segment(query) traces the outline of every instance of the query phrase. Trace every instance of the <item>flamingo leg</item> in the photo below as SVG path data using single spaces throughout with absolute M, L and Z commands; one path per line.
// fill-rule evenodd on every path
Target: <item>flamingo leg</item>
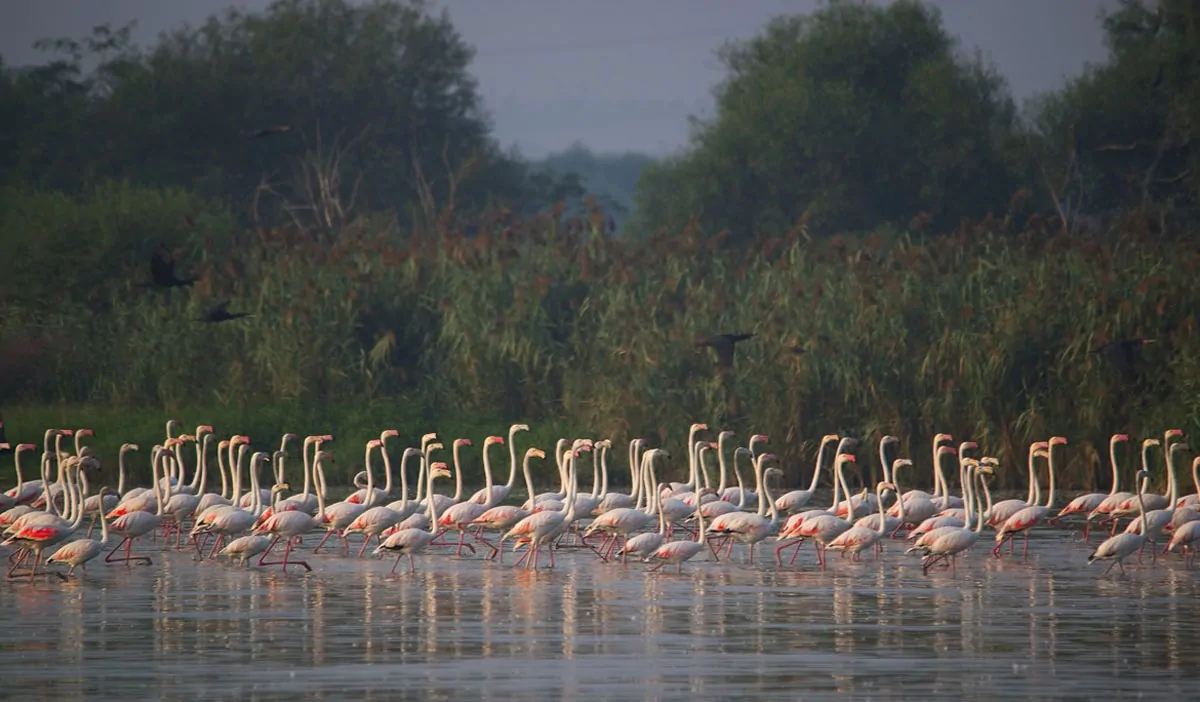
M 324 545 L 329 538 L 333 535 L 334 531 L 333 529 L 327 529 L 326 533 L 324 537 L 318 544 L 314 550 L 314 554 L 319 553 L 320 550 Z

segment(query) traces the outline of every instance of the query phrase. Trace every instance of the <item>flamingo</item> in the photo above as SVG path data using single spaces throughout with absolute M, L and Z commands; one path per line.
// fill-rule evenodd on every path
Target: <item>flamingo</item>
M 429 531 L 417 528 L 404 529 L 391 534 L 374 550 L 374 554 L 381 555 L 385 552 L 396 553 L 396 559 L 390 571 L 393 576 L 400 560 L 407 554 L 410 564 L 410 574 L 415 573 L 414 555 L 421 552 L 437 537 L 439 530 L 437 501 L 431 499 L 426 503 L 431 527 Z M 449 477 L 450 474 L 444 461 L 431 464 L 427 476 L 427 492 L 432 495 L 434 480 L 441 477 Z
M 1042 452 L 1048 448 L 1048 442 L 1044 441 L 1030 443 L 1027 460 L 1027 467 L 1029 486 L 1026 500 L 1013 499 L 1005 500 L 995 503 L 989 511 L 984 514 L 985 524 L 998 529 L 1012 516 L 1022 509 L 1039 503 L 1041 499 L 1039 482 L 1036 477 L 1036 459 Z
M 1189 569 L 1193 567 L 1195 558 L 1196 549 L 1195 545 L 1200 539 L 1200 521 L 1192 521 L 1184 524 L 1174 530 L 1166 549 L 1168 551 L 1185 550 L 1185 564 Z
M 1053 446 L 1060 444 L 1067 445 L 1067 438 L 1055 436 L 1048 440 L 1045 455 L 1047 460 L 1048 480 L 1048 497 L 1045 505 L 1031 505 L 1018 511 L 1003 523 L 995 537 L 996 545 L 993 550 L 993 555 L 1000 558 L 1000 550 L 1005 541 L 1011 541 L 1017 533 L 1024 534 L 1023 545 L 1023 559 L 1027 558 L 1029 531 L 1043 521 L 1054 515 L 1053 507 L 1056 485 Z
M 367 469 L 367 478 L 368 486 L 364 488 L 365 502 L 352 501 L 349 499 L 329 505 L 323 512 L 326 534 L 317 545 L 314 550 L 314 554 L 319 552 L 321 548 L 332 535 L 338 534 L 343 541 L 344 549 L 348 553 L 349 544 L 344 531 L 353 521 L 370 507 L 374 501 L 376 496 L 373 486 L 373 473 L 369 469 L 372 451 L 383 444 L 379 439 L 371 439 L 365 444 L 364 465 Z
M 290 560 L 293 541 L 321 526 L 327 525 L 328 519 L 326 513 L 324 497 L 326 492 L 326 484 L 322 462 L 334 462 L 333 455 L 324 451 L 319 451 L 314 458 L 312 468 L 317 488 L 318 510 L 317 515 L 310 515 L 298 510 L 277 512 L 253 531 L 257 534 L 268 534 L 274 537 L 269 545 L 262 553 L 258 562 L 258 566 L 273 565 L 281 565 L 284 573 L 288 565 L 301 565 L 308 573 L 312 570 L 307 562 Z M 280 539 L 285 539 L 285 549 L 282 560 L 267 562 L 267 558 Z M 373 499 L 374 493 L 368 490 L 368 495 Z M 372 441 L 378 443 L 378 438 Z
M 488 509 L 467 526 L 478 526 L 483 529 L 501 532 L 501 544 L 494 546 L 477 534 L 471 534 L 476 540 L 489 547 L 492 551 L 488 558 L 499 557 L 499 562 L 503 562 L 502 540 L 504 533 L 530 514 L 531 512 L 519 506 L 513 505 L 498 505 Z M 540 449 L 531 447 L 526 451 L 522 464 L 522 469 L 528 495 L 534 495 L 530 466 L 530 459 L 535 458 L 545 458 L 545 453 Z
M 984 465 L 979 465 L 978 469 L 969 473 L 967 479 L 968 483 L 964 485 L 964 506 L 974 502 L 974 513 L 968 516 L 975 518 L 974 528 L 970 528 L 970 517 L 964 527 L 945 527 L 930 535 L 930 541 L 926 547 L 926 554 L 922 559 L 922 570 L 925 575 L 933 565 L 939 561 L 949 560 L 952 568 L 956 573 L 956 556 L 970 548 L 978 541 L 985 521 L 983 517 L 984 512 L 983 505 L 974 489 L 977 481 L 986 491 L 986 483 L 983 475 L 992 473 L 991 467 Z
M 255 529 L 256 525 L 261 526 L 258 517 L 263 508 L 258 476 L 260 466 L 269 459 L 264 452 L 256 452 L 250 461 L 250 494 L 255 497 L 249 510 L 232 505 L 218 505 L 195 521 L 192 531 L 193 535 L 204 533 L 216 533 L 217 537 L 209 557 L 215 557 L 224 539 Z M 234 497 L 240 490 L 241 471 L 239 467 L 234 478 Z M 272 498 L 285 486 L 278 484 L 271 489 Z
M 830 434 L 822 437 L 817 455 L 813 474 L 808 488 L 801 490 L 793 490 L 781 495 L 775 500 L 775 505 L 779 512 L 786 514 L 804 507 L 811 499 L 817 487 L 827 446 L 839 440 L 838 434 Z M 881 458 L 883 457 L 885 444 L 889 439 L 900 440 L 895 437 L 884 437 L 880 447 Z
M 439 518 L 442 529 L 449 531 L 459 531 L 459 536 L 456 555 L 460 557 L 464 544 L 464 540 L 466 533 L 466 525 L 479 518 L 491 505 L 467 500 L 450 506 Z M 495 444 L 504 445 L 505 439 L 501 436 L 487 436 L 482 444 L 483 467 L 485 478 L 484 496 L 489 498 L 492 494 L 492 475 L 488 447 Z
M 659 530 L 655 532 L 649 532 L 626 538 L 621 548 L 618 552 L 624 565 L 628 555 L 639 556 L 644 561 L 655 553 L 660 546 L 667 540 L 667 525 L 661 509 L 661 489 L 657 486 L 647 486 L 643 492 L 654 502 L 652 506 L 659 519 Z M 703 519 L 703 504 L 700 509 L 696 510 L 697 520 Z M 717 500 L 709 504 L 731 504 L 722 500 Z
M 0 511 L 5 511 L 17 506 L 25 505 L 35 499 L 40 492 L 40 481 L 23 481 L 20 460 L 21 453 L 25 451 L 36 451 L 36 444 L 24 443 L 16 446 L 14 450 L 14 463 L 17 485 L 6 492 L 0 499 Z M 4 444 L 4 448 L 9 448 L 8 444 Z
M 769 507 L 770 519 L 758 514 L 741 513 L 744 517 L 727 524 L 723 530 L 719 532 L 747 544 L 748 550 L 747 562 L 752 564 L 754 555 L 754 546 L 763 540 L 777 528 L 779 523 L 779 514 L 775 503 L 770 494 L 768 479 L 771 475 L 782 475 L 782 471 L 774 467 L 764 473 L 763 462 L 769 460 L 778 460 L 774 454 L 764 453 L 757 456 L 755 462 L 756 482 L 759 487 L 760 500 Z
M 1117 457 L 1117 447 L 1119 443 L 1129 442 L 1129 437 L 1125 434 L 1114 434 L 1110 437 L 1109 446 L 1109 455 L 1112 472 L 1112 481 L 1110 493 L 1091 493 L 1080 495 L 1069 502 L 1054 518 L 1047 520 L 1047 524 L 1056 525 L 1064 518 L 1073 514 L 1082 514 L 1085 518 L 1083 537 L 1086 543 L 1090 537 L 1091 513 L 1099 507 L 1101 503 L 1117 494 L 1119 483 L 1119 475 Z
M 1168 488 L 1169 494 L 1168 507 L 1147 511 L 1141 519 L 1131 522 L 1126 529 L 1126 533 L 1143 533 L 1147 538 L 1147 543 L 1156 547 L 1156 543 L 1166 527 L 1171 526 L 1177 509 L 1178 491 L 1174 457 L 1176 453 L 1187 449 L 1186 443 L 1181 442 L 1172 444 L 1168 450 Z M 1157 552 L 1155 547 L 1152 551 L 1153 560 L 1156 560 Z M 1143 525 L 1147 527 L 1149 531 L 1143 531 Z
M 861 551 L 876 545 L 887 534 L 887 524 L 883 515 L 867 515 L 878 517 L 878 529 L 873 529 L 863 525 L 856 524 L 849 529 L 841 533 L 826 546 L 826 550 L 838 550 L 851 554 L 853 560 L 859 560 Z M 896 492 L 896 487 L 890 483 L 882 481 L 876 484 L 876 495 L 882 505 L 882 494 L 884 489 L 890 489 Z
M 678 574 L 682 573 L 682 564 L 695 556 L 705 547 L 705 527 L 703 513 L 698 511 L 697 522 L 697 535 L 695 541 L 686 540 L 673 541 L 660 545 L 646 560 L 655 560 L 659 563 L 649 570 L 656 571 L 670 563 L 676 564 Z
M 1141 497 L 1143 481 L 1148 481 L 1149 477 L 1148 471 L 1142 470 L 1136 474 L 1135 483 L 1139 489 L 1137 496 L 1139 507 L 1139 518 L 1143 520 L 1142 534 L 1123 533 L 1110 537 L 1100 544 L 1088 558 L 1089 564 L 1102 560 L 1108 560 L 1113 561 L 1103 575 L 1107 575 L 1115 564 L 1124 575 L 1123 560 L 1130 555 L 1141 550 L 1147 541 L 1146 534 L 1149 530 L 1144 522 L 1145 516 L 1144 502 Z
M 602 533 L 610 537 L 610 543 L 606 544 L 610 554 L 616 546 L 618 538 L 627 540 L 629 535 L 639 531 L 650 523 L 656 512 L 660 515 L 660 521 L 666 520 L 660 508 L 663 498 L 661 494 L 652 497 L 647 494 L 648 508 L 627 507 L 610 510 L 595 518 L 584 532 L 585 540 L 595 533 Z M 639 472 L 643 475 L 648 487 L 656 485 L 656 474 L 653 467 L 653 461 L 658 458 L 669 459 L 669 453 L 662 448 L 653 448 L 642 454 L 642 465 Z M 601 558 L 607 560 L 607 556 L 601 552 Z M 661 486 L 656 486 L 655 489 L 661 490 Z
M 1136 485 L 1137 493 L 1124 495 L 1113 503 L 1108 500 L 1104 501 L 1098 510 L 1107 510 L 1107 521 L 1111 526 L 1110 535 L 1115 535 L 1120 519 L 1138 513 L 1139 508 L 1137 499 L 1142 499 L 1144 504 L 1149 507 L 1151 503 L 1150 498 L 1154 495 L 1142 495 L 1148 489 L 1148 485 Z M 1150 470 L 1150 448 L 1161 445 L 1159 439 L 1150 438 L 1143 440 L 1141 455 L 1142 470 L 1149 474 Z
M 45 520 L 41 522 L 30 521 L 16 531 L 0 545 L 17 547 L 24 552 L 33 554 L 33 564 L 29 573 L 31 581 L 36 577 L 38 564 L 44 550 L 63 542 L 79 529 L 83 519 L 83 501 L 85 497 L 86 476 L 82 476 L 82 469 L 77 458 L 71 457 L 75 459 L 64 465 L 64 469 L 67 474 L 64 486 L 64 505 L 71 513 L 73 521 L 67 523 L 53 515 L 54 521 Z M 10 579 L 16 577 L 16 569 L 24 559 L 18 559 L 7 573 Z M 78 481 L 70 476 L 73 473 L 77 474 Z
M 133 557 L 131 551 L 133 540 L 151 532 L 163 524 L 164 507 L 171 497 L 171 482 L 159 479 L 158 471 L 161 464 L 165 476 L 166 468 L 164 455 L 166 450 L 159 452 L 158 460 L 152 460 L 152 473 L 151 480 L 157 507 L 156 512 L 140 511 L 131 511 L 116 517 L 109 525 L 110 532 L 123 538 L 105 557 L 106 564 L 114 562 L 114 556 L 124 545 L 125 549 L 125 557 L 119 560 L 128 566 L 135 562 L 143 563 L 147 565 L 153 564 L 151 558 L 146 556 Z M 175 438 L 168 440 L 168 443 L 180 441 Z
M 65 576 L 69 578 L 77 567 L 81 568 L 86 575 L 86 563 L 90 561 L 102 553 L 109 539 L 108 522 L 100 517 L 101 533 L 100 540 L 85 538 L 78 539 L 68 542 L 60 548 L 45 561 L 48 566 L 56 563 L 68 565 L 69 567 Z M 102 487 L 99 494 L 101 498 L 115 491 L 107 487 Z
M 553 549 L 549 543 L 564 532 L 576 518 L 577 460 L 581 452 L 593 450 L 591 441 L 569 450 L 570 457 L 564 460 L 567 467 L 567 493 L 564 500 L 565 510 L 543 510 L 532 514 L 519 522 L 505 534 L 505 538 L 517 538 L 514 550 L 520 546 L 522 541 L 529 541 L 529 549 L 513 566 L 518 567 L 524 562 L 526 569 L 537 568 L 538 555 L 542 545 L 547 545 L 552 567 L 554 567 Z
M 515 484 L 518 467 L 516 452 L 515 437 L 516 433 L 521 431 L 530 432 L 530 426 L 523 424 L 512 424 L 509 429 L 508 436 L 508 444 L 510 460 L 510 470 L 507 483 L 503 485 L 491 485 L 490 481 L 485 488 L 474 493 L 467 501 L 482 505 L 486 508 L 491 508 L 501 503 L 508 498 Z M 498 437 L 502 439 L 496 443 L 504 444 L 503 437 Z M 486 446 L 483 451 L 486 457 Z
M 388 530 L 395 530 L 396 525 L 412 514 L 415 504 L 407 500 L 407 483 L 403 474 L 406 459 L 411 455 L 420 455 L 418 449 L 410 448 L 405 451 L 401 466 L 402 474 L 401 478 L 403 495 L 397 510 L 392 507 L 397 503 L 372 506 L 361 513 L 343 531 L 344 538 L 355 533 L 361 533 L 365 536 L 358 557 L 363 555 L 371 539 L 376 538 L 381 541 Z M 391 465 L 384 446 L 380 446 L 384 460 L 387 482 L 391 483 Z
M 597 516 L 613 509 L 633 507 L 639 504 L 644 486 L 645 481 L 641 479 L 638 468 L 641 447 L 645 445 L 646 439 L 636 438 L 629 442 L 629 462 L 631 482 L 631 493 L 623 493 L 612 491 L 607 491 L 607 484 L 602 489 L 604 496 L 599 506 L 594 510 L 593 515 Z
M 795 530 L 787 534 L 788 538 L 794 537 L 800 540 L 811 538 L 816 542 L 818 561 L 824 571 L 826 563 L 824 547 L 853 526 L 853 504 L 851 503 L 848 510 L 847 519 L 843 520 L 831 513 L 821 514 L 806 520 Z M 841 486 L 842 491 L 846 492 L 844 464 L 855 462 L 855 457 L 848 453 L 839 453 L 835 458 L 834 466 L 835 482 Z M 781 565 L 780 551 L 795 542 L 790 542 L 777 548 L 776 554 L 777 562 Z M 780 540 L 786 535 L 781 531 Z

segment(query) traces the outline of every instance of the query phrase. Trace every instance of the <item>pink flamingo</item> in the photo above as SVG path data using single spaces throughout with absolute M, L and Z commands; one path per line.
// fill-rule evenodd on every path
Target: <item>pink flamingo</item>
M 1119 474 L 1117 458 L 1117 447 L 1119 443 L 1128 442 L 1130 438 L 1125 434 L 1112 434 L 1109 443 L 1109 454 L 1112 471 L 1112 481 L 1110 493 L 1091 493 L 1080 495 L 1072 500 L 1053 518 L 1046 523 L 1057 526 L 1060 521 L 1066 517 L 1075 514 L 1082 514 L 1085 518 L 1083 536 L 1085 541 L 1089 541 L 1090 535 L 1091 513 L 1098 508 L 1103 501 L 1117 494 L 1119 483 Z
M 431 527 L 429 531 L 417 528 L 403 529 L 388 536 L 373 552 L 377 555 L 381 555 L 385 552 L 396 553 L 396 559 L 390 571 L 393 576 L 400 560 L 407 555 L 410 562 L 410 574 L 415 573 L 414 555 L 423 551 L 439 534 L 437 501 L 429 499 L 427 506 Z M 442 477 L 451 477 L 445 462 L 434 462 L 427 473 L 427 491 L 432 494 L 434 479 Z
M 274 537 L 259 559 L 258 566 L 281 565 L 284 573 L 288 565 L 300 565 L 309 573 L 312 569 L 306 561 L 291 561 L 290 556 L 294 540 L 327 523 L 324 498 L 326 491 L 326 485 L 322 462 L 334 462 L 333 456 L 326 451 L 319 451 L 314 458 L 312 468 L 317 486 L 318 511 L 316 515 L 310 515 L 298 510 L 277 512 L 253 531 L 257 534 L 267 534 Z M 266 559 L 280 539 L 284 539 L 286 544 L 282 560 L 268 562 Z M 368 492 L 372 499 L 374 493 Z

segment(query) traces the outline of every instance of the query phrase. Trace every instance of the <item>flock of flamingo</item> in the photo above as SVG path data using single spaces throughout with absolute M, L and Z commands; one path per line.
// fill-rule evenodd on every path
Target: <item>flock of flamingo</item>
M 399 499 L 393 500 L 393 466 L 386 443 L 400 434 L 390 429 L 365 444 L 364 470 L 353 479 L 357 490 L 340 502 L 329 502 L 324 468 L 335 460 L 324 447 L 333 436 L 284 434 L 278 451 L 248 454 L 250 438 L 239 435 L 217 441 L 212 426 L 201 425 L 191 434 L 173 434 L 182 425 L 171 419 L 164 442 L 150 451 L 150 487 L 127 487 L 127 455 L 141 449 L 129 442 L 119 448 L 119 484 L 90 494 L 89 474 L 97 475 L 99 460 L 83 441 L 93 430 L 48 429 L 44 434 L 39 480 L 24 480 L 21 455 L 38 450 L 34 443 L 14 447 L 17 485 L 0 496 L 1 545 L 11 548 L 9 578 L 50 574 L 65 579 L 103 553 L 105 563 L 152 564 L 151 558 L 132 551 L 135 539 L 161 534 L 170 549 L 195 549 L 199 559 L 226 556 L 242 565 L 312 567 L 296 555 L 306 536 L 325 533 L 313 550 L 318 553 L 332 537 L 349 558 L 351 537 L 360 537 L 359 558 L 374 540 L 376 556 L 395 556 L 391 574 L 406 556 L 412 573 L 416 555 L 451 547 L 458 558 L 478 545 L 488 548 L 487 559 L 502 563 L 505 542 L 525 551 L 514 567 L 537 568 L 544 549 L 553 569 L 555 551 L 569 544 L 588 549 L 604 562 L 636 560 L 677 569 L 707 549 L 715 561 L 731 558 L 734 542 L 745 544 L 752 563 L 756 545 L 774 534 L 777 565 L 791 547 L 790 567 L 806 540 L 814 543 L 817 563 L 824 571 L 829 550 L 857 561 L 867 549 L 878 555 L 888 539 L 903 539 L 906 554 L 920 555 L 924 572 L 935 566 L 956 569 L 957 557 L 978 543 L 985 526 L 994 532 L 994 557 L 1021 536 L 1023 558 L 1028 556 L 1030 531 L 1081 518 L 1086 542 L 1093 522 L 1109 526 L 1109 536 L 1088 556 L 1088 562 L 1111 561 L 1106 573 L 1149 546 L 1156 562 L 1159 551 L 1179 553 L 1190 569 L 1200 535 L 1200 456 L 1192 461 L 1195 494 L 1181 495 L 1175 472 L 1176 456 L 1187 447 L 1179 429 L 1143 441 L 1134 492 L 1119 491 L 1118 449 L 1130 439 L 1122 433 L 1110 437 L 1111 491 L 1079 495 L 1056 512 L 1055 448 L 1068 442 L 1062 436 L 1032 443 L 1028 453 L 1027 497 L 993 502 L 988 483 L 1000 463 L 995 457 L 966 455 L 979 447 L 939 433 L 933 438 L 932 491 L 900 488 L 902 478 L 916 482 L 912 460 L 890 456 L 900 439 L 884 435 L 878 447 L 883 480 L 852 495 L 844 469 L 856 461 L 857 439 L 830 434 L 821 439 L 809 487 L 772 495 L 771 478 L 781 474 L 774 454 L 761 450 L 770 439 L 758 433 L 730 452 L 731 431 L 720 431 L 714 441 L 698 436 L 709 431 L 705 424 L 692 424 L 688 436 L 688 482 L 659 482 L 658 472 L 671 455 L 639 438 L 628 446 L 629 493 L 609 489 L 608 440 L 559 439 L 554 452 L 559 478 L 558 491 L 536 493 L 529 463 L 547 457 L 541 448 L 528 447 L 519 463 L 516 438 L 528 425 L 513 424 L 505 436 L 488 436 L 480 447 L 486 487 L 464 498 L 460 453 L 473 442 L 456 438 L 450 448 L 453 469 L 433 456 L 445 447 L 432 432 L 402 453 L 399 465 Z M 832 448 L 833 499 L 827 507 L 809 507 Z M 289 444 L 302 443 L 303 487 L 298 493 L 285 478 Z M 1147 493 L 1154 449 L 1163 452 L 1168 493 Z M 507 483 L 494 483 L 489 448 L 507 445 L 509 464 Z M 579 457 L 592 453 L 591 492 L 579 489 Z M 213 441 L 222 490 L 207 492 Z M 521 505 L 510 500 L 520 472 L 528 497 Z M 453 497 L 434 491 L 439 478 L 455 480 Z M 373 465 L 377 455 L 383 464 L 384 486 L 377 487 Z M 957 470 L 960 495 L 951 494 L 947 468 Z M 747 486 L 740 465 L 745 459 L 753 469 L 753 487 Z M 410 500 L 408 478 L 416 461 L 416 494 Z M 189 475 L 184 446 L 196 448 Z M 713 453 L 719 466 L 716 487 L 711 483 Z M 1043 498 L 1038 466 L 1044 466 L 1047 488 Z M 262 483 L 262 467 L 270 466 L 269 488 Z

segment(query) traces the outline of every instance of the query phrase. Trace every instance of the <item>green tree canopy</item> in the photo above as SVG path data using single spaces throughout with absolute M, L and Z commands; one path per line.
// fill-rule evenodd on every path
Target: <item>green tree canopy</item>
M 1117 10 L 1103 19 L 1110 55 L 1105 63 L 1091 67 L 1061 90 L 1036 99 L 1032 119 L 1040 142 L 1039 175 L 1069 221 L 1083 215 L 1105 215 L 1130 207 L 1145 208 L 1156 202 L 1171 201 L 1178 205 L 1194 205 L 1200 181 L 1195 168 L 1198 154 L 1196 137 L 1200 124 L 1200 12 L 1190 0 L 1160 0 L 1152 5 L 1138 0 L 1122 0 Z
M 7 99 L 0 120 L 20 127 L 0 145 L 19 167 L 9 173 L 10 183 L 77 189 L 102 178 L 127 179 L 136 183 L 187 187 L 226 199 L 243 216 L 269 208 L 327 225 L 342 210 L 414 210 L 432 218 L 447 203 L 479 205 L 491 198 L 521 199 L 534 185 L 524 164 L 497 148 L 468 67 L 474 53 L 453 28 L 446 14 L 432 15 L 423 1 L 276 0 L 260 14 L 231 9 L 196 28 L 185 26 L 165 34 L 145 51 L 131 45 L 128 29 L 101 27 L 86 39 L 44 42 L 63 58 L 42 67 L 4 70 L 0 91 Z M 254 131 L 281 125 L 291 129 L 252 139 Z
M 1017 183 L 1007 155 L 1016 123 L 1015 109 L 998 74 L 980 60 L 960 57 L 936 10 L 914 1 L 902 0 L 883 7 L 861 3 L 833 2 L 813 15 L 775 18 L 758 38 L 726 46 L 720 54 L 729 74 L 716 91 L 716 115 L 711 121 L 695 124 L 689 150 L 648 169 L 638 190 L 639 228 L 678 227 L 694 215 L 712 230 L 726 228 L 740 235 L 789 228 L 802 217 L 829 227 L 858 228 L 908 218 L 922 210 L 948 223 L 1005 203 Z

